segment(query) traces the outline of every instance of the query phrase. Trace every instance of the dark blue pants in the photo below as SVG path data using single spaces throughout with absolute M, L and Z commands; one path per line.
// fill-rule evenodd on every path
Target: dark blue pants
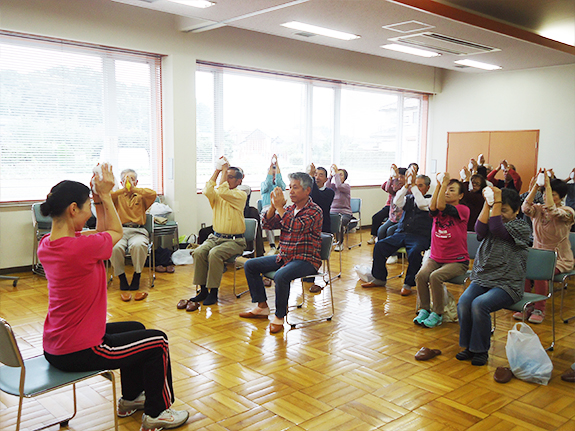
M 373 258 L 372 274 L 377 280 L 386 281 L 388 273 L 386 266 L 386 262 L 387 258 L 394 254 L 399 248 L 404 247 L 406 248 L 408 260 L 408 266 L 404 283 L 412 287 L 416 285 L 415 276 L 421 267 L 422 259 L 422 253 L 430 247 L 430 239 L 419 235 L 402 232 L 392 235 L 377 242 L 374 247 Z

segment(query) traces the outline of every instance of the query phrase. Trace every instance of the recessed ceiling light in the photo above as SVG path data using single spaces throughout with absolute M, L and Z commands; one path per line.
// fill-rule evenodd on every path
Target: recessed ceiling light
M 481 69 L 486 70 L 495 70 L 502 69 L 502 67 L 500 66 L 495 65 L 476 61 L 472 60 L 464 59 L 466 60 L 456 60 L 455 63 L 462 65 Z
M 293 29 L 307 32 L 312 33 L 319 35 L 330 37 L 342 40 L 352 40 L 360 38 L 360 36 L 316 26 L 295 21 L 280 24 L 285 27 Z
M 217 3 L 205 0 L 168 0 L 168 1 L 185 5 L 197 8 L 207 8 L 212 6 L 216 4 Z
M 381 47 L 387 49 L 399 52 L 420 56 L 430 58 L 435 57 L 442 55 L 436 52 L 419 49 L 402 45 L 396 44 L 390 44 L 386 45 L 382 45 Z

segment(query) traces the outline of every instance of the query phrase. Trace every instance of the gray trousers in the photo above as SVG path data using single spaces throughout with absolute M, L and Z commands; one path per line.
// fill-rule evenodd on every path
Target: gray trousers
M 194 273 L 193 284 L 198 285 L 205 285 L 208 289 L 215 288 L 219 288 L 224 268 L 224 262 L 235 255 L 241 255 L 246 247 L 246 242 L 244 238 L 230 239 L 219 238 L 212 234 L 210 235 L 199 248 L 195 249 L 193 253 L 194 261 Z
M 114 247 L 112 252 L 111 261 L 114 271 L 115 276 L 119 276 L 125 272 L 125 260 L 126 250 L 128 250 L 131 256 L 132 262 L 135 272 L 140 273 L 142 272 L 148 253 L 148 248 L 149 242 L 148 233 L 145 228 L 134 228 L 124 227 L 123 230 L 124 233 L 122 238 Z
M 430 258 L 428 258 L 415 277 L 420 306 L 420 308 L 430 310 L 430 299 L 433 299 L 433 311 L 439 315 L 443 315 L 444 309 L 443 284 L 444 282 L 464 273 L 469 269 L 469 262 L 461 263 L 439 263 Z

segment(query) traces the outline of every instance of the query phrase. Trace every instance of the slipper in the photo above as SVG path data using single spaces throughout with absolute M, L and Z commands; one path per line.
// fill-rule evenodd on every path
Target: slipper
M 147 292 L 137 292 L 134 297 L 135 302 L 136 301 L 140 301 L 146 298 L 147 298 L 148 294 Z
M 436 349 L 430 349 L 426 347 L 422 347 L 415 355 L 415 359 L 419 361 L 425 361 L 433 358 L 438 355 L 441 355 L 441 351 Z
M 505 367 L 497 367 L 497 368 L 493 376 L 495 381 L 499 383 L 506 383 L 510 381 L 512 379 L 513 375 L 512 371 L 509 368 Z
M 314 285 L 310 287 L 309 291 L 312 293 L 318 293 L 322 291 L 323 289 L 323 287 L 315 284 Z
M 269 329 L 270 334 L 275 334 L 280 332 L 284 330 L 284 326 L 282 323 L 282 325 L 271 323 L 270 322 Z
M 167 269 L 166 268 L 166 267 L 162 265 L 158 265 L 157 267 L 156 265 L 155 271 L 159 273 L 165 273 Z
M 269 311 L 268 314 L 258 314 L 254 313 L 251 311 L 246 311 L 248 312 L 243 312 L 239 313 L 239 317 L 246 318 L 264 319 L 268 319 L 269 317 Z
M 185 309 L 188 303 L 188 300 L 186 299 L 181 299 L 177 304 L 177 309 Z
M 187 303 L 186 310 L 187 312 L 191 312 L 196 310 L 199 309 L 200 305 L 202 305 L 198 302 L 194 302 L 190 301 Z
M 132 295 L 130 293 L 126 293 L 122 292 L 121 295 L 121 300 L 125 302 L 129 302 L 132 298 Z
M 175 271 L 175 267 L 172 265 L 168 265 L 166 268 L 166 272 L 169 273 L 174 273 Z
M 272 284 L 272 280 L 267 278 L 264 278 L 263 282 L 265 287 L 270 287 Z

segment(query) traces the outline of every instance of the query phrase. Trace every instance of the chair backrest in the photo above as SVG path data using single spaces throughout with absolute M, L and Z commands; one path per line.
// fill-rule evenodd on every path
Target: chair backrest
M 352 198 L 351 197 L 350 202 L 352 213 L 360 213 L 361 209 L 361 198 Z
M 474 260 L 480 243 L 480 242 L 477 238 L 477 234 L 474 232 L 467 232 L 467 246 L 470 259 Z
M 246 242 L 254 241 L 256 235 L 257 225 L 257 220 L 252 218 L 246 218 L 245 221 L 245 225 L 246 227 L 244 235 Z
M 551 280 L 554 278 L 554 274 L 557 258 L 557 254 L 555 251 L 531 248 L 530 247 L 527 262 L 527 266 L 526 279 L 533 280 Z
M 40 210 L 40 203 L 34 203 L 32 206 L 32 211 L 33 225 L 39 230 L 50 230 L 52 225 L 52 218 L 50 217 L 43 216 Z
M 153 241 L 153 237 L 152 237 L 154 230 L 154 216 L 153 216 L 150 214 L 146 214 L 146 221 L 144 227 L 148 232 L 150 240 L 151 241 Z
M 22 357 L 15 337 L 11 327 L 6 320 L 0 318 L 0 363 L 12 367 L 23 367 L 23 362 Z
M 331 229 L 331 233 L 337 233 L 341 231 L 342 219 L 342 218 L 341 214 L 336 214 L 332 213 L 330 215 Z
M 257 202 L 257 207 L 258 213 L 261 213 L 263 209 L 263 203 L 262 199 L 259 199 Z
M 322 232 L 321 235 L 321 259 L 324 260 L 329 260 L 331 253 L 333 241 L 333 235 L 331 234 Z

